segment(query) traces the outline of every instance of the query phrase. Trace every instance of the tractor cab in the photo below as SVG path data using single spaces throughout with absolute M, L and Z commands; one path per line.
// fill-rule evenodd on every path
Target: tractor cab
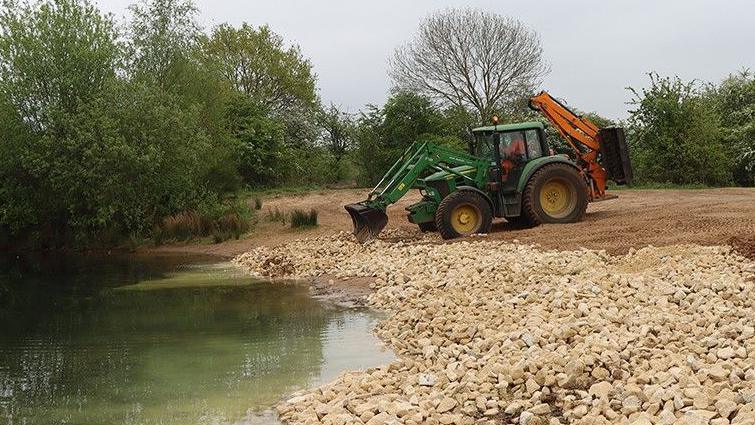
M 475 155 L 481 158 L 489 158 L 491 162 L 491 181 L 497 183 L 503 191 L 515 190 L 526 164 L 532 160 L 549 155 L 549 149 L 544 134 L 544 125 L 539 122 L 526 122 L 517 124 L 497 125 L 477 128 L 473 130 L 475 141 Z

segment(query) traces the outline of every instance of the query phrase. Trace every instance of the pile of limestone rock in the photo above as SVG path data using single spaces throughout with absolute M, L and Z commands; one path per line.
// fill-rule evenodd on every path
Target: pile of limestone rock
M 616 257 L 601 251 L 545 251 L 532 246 L 476 238 L 454 243 L 438 243 L 431 238 L 407 243 L 375 240 L 361 246 L 348 234 L 301 240 L 281 247 L 256 249 L 234 260 L 257 276 L 303 278 L 320 275 L 375 277 L 375 291 L 369 298 L 370 305 L 390 313 L 375 332 L 399 355 L 399 360 L 379 368 L 346 373 L 327 385 L 295 395 L 276 407 L 283 422 L 339 424 L 470 424 L 474 423 L 565 424 L 755 424 L 755 264 L 724 247 L 677 246 L 644 248 Z

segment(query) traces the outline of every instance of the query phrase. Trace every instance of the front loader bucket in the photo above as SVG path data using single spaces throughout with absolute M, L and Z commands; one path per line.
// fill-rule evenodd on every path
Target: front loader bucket
M 352 219 L 354 228 L 353 232 L 359 242 L 362 243 L 378 235 L 387 224 L 388 218 L 385 212 L 379 209 L 362 204 L 349 204 L 344 207 Z

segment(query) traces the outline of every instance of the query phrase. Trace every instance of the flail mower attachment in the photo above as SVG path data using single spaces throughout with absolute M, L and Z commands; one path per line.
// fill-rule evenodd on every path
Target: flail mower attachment
M 609 174 L 610 178 L 616 183 L 620 185 L 632 184 L 633 178 L 633 172 L 631 164 L 628 146 L 626 140 L 624 129 L 620 127 L 609 127 L 601 129 L 598 133 L 598 140 L 600 145 L 601 159 L 601 164 Z
M 357 203 L 346 205 L 344 207 L 352 219 L 354 228 L 353 232 L 359 242 L 363 243 L 377 236 L 387 224 L 388 218 L 385 212 L 380 209 Z

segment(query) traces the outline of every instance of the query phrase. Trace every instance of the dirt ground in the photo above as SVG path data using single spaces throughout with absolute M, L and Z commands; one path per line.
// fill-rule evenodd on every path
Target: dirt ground
M 592 204 L 588 208 L 585 220 L 578 223 L 562 225 L 545 225 L 530 229 L 514 229 L 502 220 L 496 221 L 489 237 L 504 240 L 517 240 L 524 243 L 538 244 L 545 248 L 562 250 L 582 248 L 603 249 L 612 254 L 624 254 L 630 247 L 659 246 L 686 243 L 709 245 L 731 244 L 744 252 L 751 251 L 755 238 L 755 189 L 737 188 L 698 190 L 618 190 L 619 199 Z M 211 254 L 232 257 L 258 246 L 275 246 L 297 239 L 322 235 L 352 229 L 351 220 L 342 205 L 363 200 L 368 190 L 343 189 L 315 192 L 299 195 L 280 195 L 263 198 L 263 208 L 258 214 L 259 221 L 252 234 L 240 240 L 229 241 L 219 244 L 195 244 L 165 246 L 149 250 L 153 252 L 185 252 Z M 286 212 L 296 209 L 316 209 L 319 214 L 319 226 L 313 229 L 297 230 L 277 222 L 270 222 L 267 218 L 268 211 L 277 209 Z M 405 207 L 418 199 L 418 194 L 413 193 L 388 209 L 389 221 L 387 229 L 416 230 L 416 226 L 406 220 Z

